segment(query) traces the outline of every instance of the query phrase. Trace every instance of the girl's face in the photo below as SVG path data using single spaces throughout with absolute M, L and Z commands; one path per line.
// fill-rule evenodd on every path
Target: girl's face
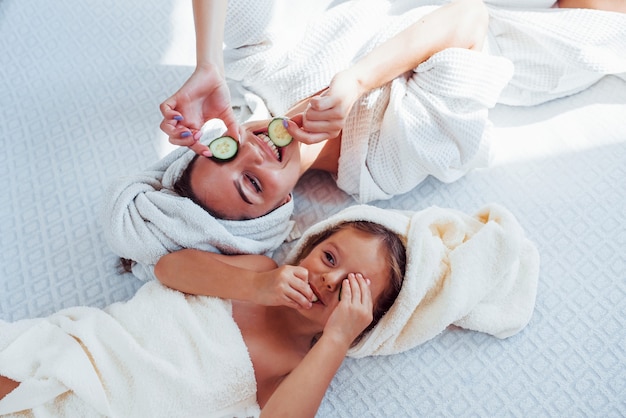
M 226 162 L 217 162 L 210 158 L 198 157 L 191 172 L 191 187 L 194 193 L 205 206 L 222 218 L 236 220 L 257 218 L 270 212 L 288 201 L 291 193 L 300 175 L 300 156 L 299 143 L 294 140 L 288 146 L 278 149 L 268 144 L 267 129 L 267 121 L 240 127 L 240 140 L 238 153 L 234 159 Z
M 319 299 L 311 309 L 299 311 L 304 315 L 320 321 L 320 325 L 324 325 L 339 302 L 339 294 L 342 282 L 351 273 L 360 273 L 372 282 L 369 287 L 375 305 L 379 297 L 387 287 L 390 281 L 389 267 L 386 262 L 387 252 L 380 239 L 370 234 L 351 227 L 347 227 L 340 230 L 319 244 L 300 262 L 300 266 L 307 268 L 310 287 Z

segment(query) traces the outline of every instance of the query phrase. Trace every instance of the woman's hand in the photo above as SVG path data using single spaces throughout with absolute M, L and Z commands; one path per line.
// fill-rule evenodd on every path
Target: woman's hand
M 312 305 L 312 300 L 314 295 L 308 283 L 308 270 L 302 267 L 296 266 L 284 265 L 271 271 L 258 273 L 257 279 L 255 281 L 256 285 L 254 302 L 262 305 L 271 306 L 277 306 L 282 305 L 298 309 L 309 309 Z
M 168 135 L 170 142 L 175 145 L 191 147 L 196 153 L 203 155 L 208 150 L 207 146 L 198 142 L 199 135 L 196 135 L 207 120 L 217 118 L 223 121 L 227 129 L 225 134 L 238 139 L 238 127 L 231 107 L 229 90 L 225 80 L 215 65 L 199 66 L 178 91 L 159 106 L 164 118 L 160 125 L 161 130 Z
M 302 115 L 301 129 L 294 123 L 290 123 L 288 130 L 293 137 L 299 141 L 307 144 L 311 144 L 338 137 L 344 127 L 348 115 L 354 104 L 364 92 L 357 78 L 350 71 L 346 70 L 335 75 L 328 88 L 318 95 L 311 98 L 308 106 Z
M 359 273 L 350 273 L 347 278 L 343 280 L 341 291 L 341 300 L 329 318 L 323 332 L 325 336 L 331 337 L 344 343 L 348 348 L 359 335 L 373 320 L 373 302 L 370 287 L 370 281 Z

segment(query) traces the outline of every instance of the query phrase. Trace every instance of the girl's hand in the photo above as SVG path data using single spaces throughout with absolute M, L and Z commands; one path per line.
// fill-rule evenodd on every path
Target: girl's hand
M 341 291 L 341 300 L 329 318 L 324 329 L 324 335 L 336 338 L 349 346 L 370 323 L 373 319 L 373 303 L 371 291 L 369 286 L 370 282 L 359 273 L 350 273 L 347 279 L 343 279 Z
M 302 115 L 301 130 L 294 124 L 290 123 L 288 130 L 293 137 L 299 141 L 308 144 L 317 143 L 329 139 L 337 138 L 343 129 L 348 115 L 357 99 L 364 93 L 357 78 L 348 71 L 344 71 L 335 75 L 328 88 L 319 95 L 310 99 L 308 106 Z
M 296 266 L 284 265 L 268 272 L 260 272 L 257 277 L 254 301 L 259 304 L 269 306 L 277 306 L 282 305 L 297 309 L 307 309 L 311 308 L 314 295 L 308 283 L 308 270 L 302 267 Z
M 190 77 L 178 91 L 159 106 L 164 118 L 160 125 L 161 130 L 168 135 L 170 142 L 175 145 L 189 147 L 202 156 L 209 148 L 198 142 L 200 129 L 207 120 L 215 118 L 221 119 L 228 130 L 224 133 L 238 140 L 238 127 L 231 107 L 229 90 L 224 78 L 215 66 L 209 66 L 198 67 Z

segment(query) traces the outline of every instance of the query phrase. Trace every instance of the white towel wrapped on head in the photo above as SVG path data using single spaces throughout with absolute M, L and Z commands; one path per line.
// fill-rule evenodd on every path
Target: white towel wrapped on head
M 433 207 L 413 213 L 381 209 L 373 206 L 361 205 L 350 207 L 307 230 L 298 244 L 290 253 L 289 259 L 293 259 L 310 236 L 345 221 L 365 220 L 381 224 L 402 237 L 407 249 L 407 265 L 403 284 L 397 300 L 372 331 L 350 350 L 349 355 L 355 357 L 398 353 L 414 347 L 434 337 L 451 325 L 484 332 L 504 339 L 522 330 L 530 320 L 534 308 L 539 269 L 539 256 L 536 248 L 526 237 L 515 217 L 506 209 L 496 204 L 489 204 L 472 216 L 456 210 Z
M 117 179 L 109 187 L 104 198 L 103 229 L 105 237 L 112 251 L 121 257 L 138 262 L 133 268 L 133 273 L 142 280 L 154 279 L 153 268 L 161 256 L 184 247 L 228 254 L 269 254 L 281 244 L 291 232 L 294 222 L 290 220 L 294 206 L 293 199 L 271 212 L 261 217 L 248 220 L 226 220 L 216 218 L 189 199 L 178 195 L 173 190 L 174 185 L 196 154 L 185 147 L 174 151 L 144 171 Z

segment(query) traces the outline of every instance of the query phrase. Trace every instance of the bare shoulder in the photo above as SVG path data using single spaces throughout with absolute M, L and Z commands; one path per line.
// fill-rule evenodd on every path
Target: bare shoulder
M 248 350 L 255 374 L 255 379 L 257 383 L 257 400 L 262 407 L 285 377 L 294 370 L 304 357 L 310 347 L 306 347 L 301 343 L 297 343 L 287 334 L 282 331 L 286 327 L 277 325 L 273 320 L 268 320 L 271 316 L 272 308 L 254 304 L 249 302 L 233 301 L 233 315 L 239 327 Z

